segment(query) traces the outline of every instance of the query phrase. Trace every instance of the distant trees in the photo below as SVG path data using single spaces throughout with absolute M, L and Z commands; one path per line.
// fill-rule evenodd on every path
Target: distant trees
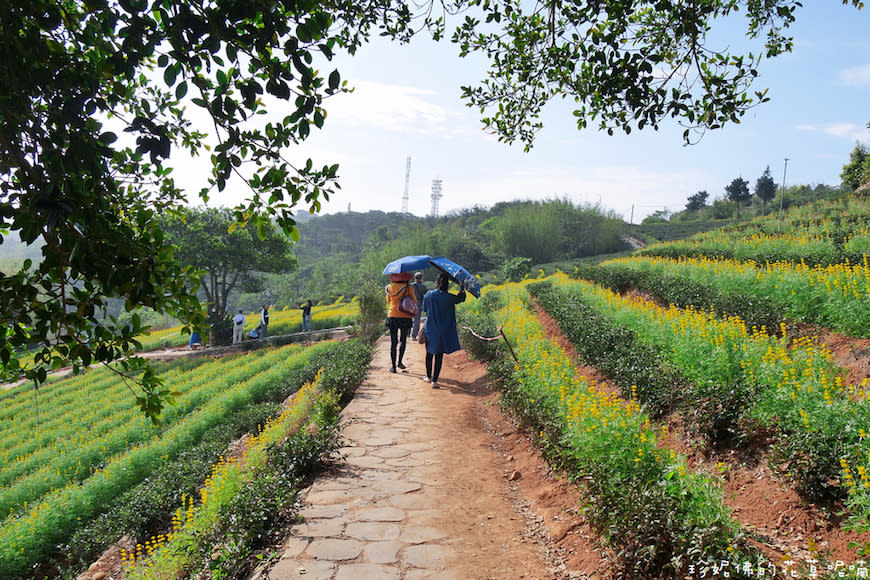
M 866 183 L 870 182 L 870 154 L 865 146 L 858 142 L 850 155 L 850 161 L 843 168 L 841 175 L 842 182 L 850 190 L 854 190 Z
M 493 253 L 500 256 L 499 262 L 518 256 L 531 258 L 532 262 L 538 264 L 619 251 L 627 247 L 622 237 L 623 222 L 620 218 L 593 206 L 577 206 L 567 200 L 549 200 L 542 202 L 519 202 L 503 210 L 498 218 L 484 223 Z
M 475 274 L 498 269 L 513 258 L 530 258 L 532 264 L 575 260 L 582 257 L 625 250 L 628 246 L 623 239 L 624 222 L 619 216 L 595 206 L 578 206 L 566 199 L 501 202 L 489 209 L 477 208 L 431 219 L 383 212 L 347 213 L 314 217 L 300 224 L 301 238 L 293 248 L 301 266 L 292 278 L 271 275 L 270 288 L 276 289 L 275 305 L 290 304 L 302 298 L 332 300 L 340 295 L 355 296 L 366 279 L 379 279 L 385 264 L 399 256 L 427 254 L 434 256 L 443 255 L 455 260 Z M 430 283 L 433 275 L 426 272 L 426 278 Z
M 708 195 L 707 191 L 703 190 L 688 197 L 685 209 L 692 212 L 699 211 L 705 207 L 707 203 Z
M 762 175 L 757 179 L 754 192 L 756 197 L 762 200 L 762 213 L 766 214 L 767 210 L 766 209 L 767 202 L 772 200 L 776 196 L 777 185 L 774 181 L 771 175 L 769 166 L 768 165 Z
M 261 288 L 261 274 L 265 272 L 290 272 L 296 269 L 297 263 L 291 249 L 289 239 L 267 223 L 258 227 L 252 222 L 246 226 L 230 227 L 237 224 L 231 210 L 214 208 L 194 208 L 166 218 L 162 225 L 167 241 L 175 246 L 175 257 L 180 263 L 206 272 L 200 278 L 201 289 L 205 295 L 209 310 L 209 315 L 213 323 L 226 317 L 230 295 L 235 290 L 255 291 Z
M 728 200 L 734 202 L 736 206 L 736 216 L 739 220 L 740 214 L 740 205 L 749 202 L 751 195 L 748 185 L 748 181 L 738 177 L 733 180 L 729 185 L 725 187 L 726 196 Z
M 674 214 L 666 209 L 661 210 L 656 210 L 651 214 L 645 217 L 642 221 L 643 224 L 662 223 L 667 223 Z

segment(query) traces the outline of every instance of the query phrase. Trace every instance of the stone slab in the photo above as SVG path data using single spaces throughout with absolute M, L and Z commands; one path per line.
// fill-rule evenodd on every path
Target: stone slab
M 347 524 L 345 531 L 345 536 L 359 540 L 375 541 L 394 540 L 398 538 L 401 532 L 400 526 L 394 523 L 380 522 L 356 522 Z
M 339 566 L 335 578 L 337 580 L 397 580 L 401 578 L 400 571 L 394 567 L 375 564 L 364 563 L 346 564 Z
M 398 553 L 404 545 L 398 541 L 382 541 L 380 542 L 372 542 L 367 544 L 364 549 L 364 557 L 370 562 L 380 564 L 390 564 L 398 562 Z
M 268 580 L 295 580 L 299 579 L 310 580 L 331 580 L 335 572 L 335 564 L 331 562 L 311 560 L 281 559 L 272 569 L 269 573 Z
M 320 560 L 340 561 L 347 560 L 353 560 L 361 555 L 364 545 L 362 542 L 351 539 L 339 539 L 329 538 L 313 540 L 304 553 L 311 557 Z
M 393 507 L 380 507 L 378 508 L 365 509 L 357 512 L 357 520 L 364 522 L 400 522 L 406 518 L 406 511 Z

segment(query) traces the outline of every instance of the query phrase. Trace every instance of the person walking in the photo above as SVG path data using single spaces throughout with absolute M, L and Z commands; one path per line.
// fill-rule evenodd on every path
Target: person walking
M 313 302 L 309 299 L 299 307 L 302 311 L 302 332 L 311 332 L 311 320 L 312 316 L 311 312 L 313 304 Z
M 447 291 L 450 280 L 449 276 L 442 272 L 437 277 L 435 289 L 429 291 L 424 295 L 423 308 L 427 315 L 423 331 L 426 337 L 426 376 L 423 381 L 431 383 L 432 388 L 439 388 L 438 380 L 442 366 L 444 354 L 449 354 L 460 349 L 456 320 L 455 305 L 465 301 L 466 295 L 464 285 L 460 284 L 460 290 L 458 294 L 452 294 Z
M 411 285 L 414 291 L 415 299 L 418 305 L 418 312 L 414 315 L 412 320 L 411 339 L 413 340 L 417 340 L 420 326 L 422 309 L 423 299 L 427 291 L 427 289 L 423 281 L 423 274 L 420 272 L 416 272 L 414 276 L 414 281 Z
M 232 343 L 233 345 L 238 344 L 242 342 L 244 324 L 246 319 L 241 308 L 234 317 L 233 322 L 233 338 Z
M 400 309 L 402 300 L 408 296 L 416 304 L 411 286 L 409 282 L 411 278 L 410 272 L 390 274 L 391 283 L 385 288 L 388 311 L 388 315 L 386 323 L 390 333 L 390 345 L 391 365 L 390 372 L 396 373 L 398 368 L 403 370 L 407 367 L 403 363 L 403 358 L 406 348 L 408 335 L 412 326 L 413 314 Z
M 260 320 L 258 338 L 262 340 L 267 337 L 268 328 L 269 320 L 269 316 L 268 305 L 264 304 L 260 313 Z

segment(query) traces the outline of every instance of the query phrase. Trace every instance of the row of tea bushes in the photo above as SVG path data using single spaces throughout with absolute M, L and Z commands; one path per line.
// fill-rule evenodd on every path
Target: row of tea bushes
M 660 306 L 637 297 L 623 297 L 590 284 L 561 278 L 553 278 L 560 290 L 545 301 L 570 338 L 574 333 L 572 328 L 590 323 L 577 305 L 584 303 L 615 325 L 630 330 L 643 342 L 654 347 L 688 382 L 684 402 L 684 412 L 697 413 L 700 405 L 716 402 L 715 416 L 729 417 L 729 429 L 742 431 L 742 437 L 749 438 L 758 430 L 775 434 L 774 452 L 771 459 L 805 496 L 819 500 L 842 499 L 849 508 L 852 522 L 857 525 L 870 518 L 870 478 L 867 474 L 870 463 L 870 395 L 863 385 L 845 385 L 839 370 L 831 362 L 829 352 L 811 339 L 801 339 L 790 345 L 786 336 L 775 337 L 760 329 L 750 330 L 739 318 L 720 318 L 709 311 Z
M 783 321 L 815 324 L 857 337 L 870 337 L 870 263 L 865 256 L 861 263 L 810 267 L 804 263 L 776 263 L 760 264 L 753 261 L 713 260 L 705 258 L 658 258 L 631 257 L 577 269 L 575 277 L 589 280 L 621 293 L 632 288 L 649 293 L 662 303 L 702 309 L 712 308 L 722 314 L 740 316 L 748 325 L 773 330 Z
M 722 493 L 714 476 L 689 471 L 684 458 L 657 445 L 663 429 L 655 427 L 634 396 L 624 397 L 578 373 L 577 368 L 562 348 L 547 339 L 530 306 L 525 285 L 508 285 L 483 295 L 486 299 L 463 308 L 462 319 L 479 321 L 489 318 L 502 327 L 515 349 L 516 363 L 504 353 L 490 363 L 490 370 L 512 410 L 538 432 L 538 439 L 550 456 L 586 488 L 587 515 L 603 531 L 606 541 L 618 554 L 627 577 L 657 577 L 662 574 L 682 575 L 691 569 L 708 573 L 724 559 L 739 559 L 755 563 L 761 562 L 744 544 L 741 530 L 722 503 Z
M 849 262 L 861 263 L 865 254 L 870 253 L 870 197 L 851 195 L 835 201 L 819 202 L 790 209 L 782 216 L 771 215 L 721 229 L 697 234 L 687 239 L 655 244 L 637 252 L 642 255 L 676 259 L 689 257 L 714 259 L 753 260 L 759 263 L 774 262 L 803 262 L 811 266 L 825 266 Z
M 174 513 L 183 505 L 185 511 L 230 443 L 244 434 L 259 432 L 265 423 L 280 413 L 280 403 L 305 383 L 317 380 L 319 388 L 331 391 L 342 402 L 348 400 L 365 377 L 371 358 L 371 347 L 358 340 L 326 342 L 311 349 L 314 354 L 306 365 L 297 368 L 281 383 L 276 384 L 263 402 L 256 402 L 242 409 L 208 432 L 196 446 L 184 450 L 173 460 L 169 460 L 141 483 L 117 498 L 114 503 L 105 507 L 102 514 L 76 531 L 70 541 L 62 550 L 67 564 L 75 572 L 87 566 L 108 546 L 123 536 L 135 539 L 144 547 L 150 537 L 155 537 L 171 527 Z M 302 439 L 299 445 L 289 443 L 282 447 L 281 457 L 301 465 L 310 465 L 313 451 L 311 443 L 320 445 L 325 439 Z M 264 504 L 249 513 L 262 514 L 269 501 Z M 275 490 L 273 497 L 282 495 Z M 237 521 L 247 521 L 240 517 Z
M 295 498 L 301 483 L 322 461 L 331 457 L 341 444 L 338 436 L 339 398 L 337 391 L 321 387 L 319 376 L 299 390 L 280 415 L 266 423 L 258 433 L 247 441 L 242 455 L 217 462 L 196 497 L 186 498 L 175 514 L 171 530 L 139 544 L 130 552 L 121 552 L 127 580 L 162 578 L 197 577 L 206 570 L 211 578 L 239 578 L 250 572 L 258 550 L 266 546 L 273 528 L 291 523 L 295 513 Z
M 161 465 L 171 460 L 182 451 L 193 446 L 211 429 L 226 422 L 229 417 L 252 402 L 264 400 L 282 390 L 285 383 L 307 366 L 315 355 L 329 348 L 328 342 L 305 349 L 298 346 L 252 352 L 243 356 L 223 358 L 194 365 L 186 362 L 164 367 L 166 385 L 178 389 L 177 404 L 166 409 L 162 427 L 156 428 L 142 416 L 123 381 L 117 379 L 107 386 L 100 370 L 47 385 L 39 391 L 41 409 L 59 417 L 43 424 L 38 416 L 7 416 L 0 427 L 6 430 L 0 440 L 13 446 L 2 449 L 6 469 L 17 470 L 18 463 L 38 454 L 46 464 L 23 471 L 17 476 L 8 476 L 3 497 L 9 513 L 0 527 L 0 576 L 13 578 L 23 574 L 36 562 L 44 561 L 84 523 L 96 515 L 115 498 L 143 480 Z M 25 453 L 15 450 L 25 443 L 11 435 L 28 421 L 35 421 L 32 432 L 40 433 L 43 446 Z M 104 386 L 98 392 L 87 387 L 89 380 Z M 105 406 L 112 409 L 108 416 L 93 411 Z M 16 396 L 32 398 L 32 393 L 22 389 Z

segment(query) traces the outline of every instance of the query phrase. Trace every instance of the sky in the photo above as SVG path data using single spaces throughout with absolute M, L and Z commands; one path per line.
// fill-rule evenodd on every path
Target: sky
M 796 42 L 792 53 L 762 62 L 754 89 L 768 88 L 770 101 L 750 110 L 738 124 L 707 133 L 698 144 L 684 146 L 681 127 L 667 119 L 659 129 L 610 136 L 595 129 L 577 130 L 568 102 L 551 102 L 543 113 L 544 126 L 529 153 L 520 144 L 502 144 L 481 126 L 479 110 L 466 107 L 459 88 L 485 78 L 483 61 L 459 58 L 456 45 L 419 36 L 406 46 L 380 39 L 362 47 L 355 56 L 344 56 L 323 67 L 327 74 L 336 66 L 355 92 L 331 97 L 325 103 L 328 114 L 323 130 L 314 132 L 295 154 L 312 157 L 316 166 L 338 162 L 341 188 L 324 206 L 322 213 L 381 211 L 402 211 L 408 157 L 412 158 L 408 183 L 408 212 L 418 216 L 432 215 L 432 180 L 443 180 L 438 214 L 519 199 L 567 199 L 578 205 L 597 205 L 637 224 L 654 211 L 682 211 L 690 194 L 707 190 L 710 201 L 724 196 L 724 189 L 736 176 L 748 180 L 751 189 L 768 166 L 777 184 L 839 184 L 841 171 L 857 141 L 870 146 L 870 7 L 859 11 L 836 0 L 810 0 L 799 11 L 791 30 Z M 213 203 L 232 205 L 238 201 L 230 191 L 213 196 Z

